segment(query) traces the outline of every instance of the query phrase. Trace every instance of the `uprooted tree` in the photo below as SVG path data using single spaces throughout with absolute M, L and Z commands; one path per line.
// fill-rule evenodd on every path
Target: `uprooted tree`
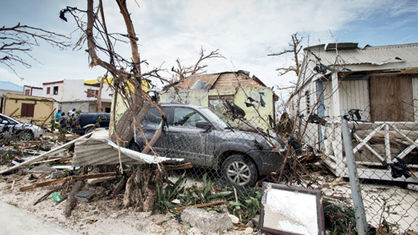
M 155 68 L 144 73 L 140 65 L 146 61 L 141 60 L 138 47 L 138 39 L 129 11 L 126 0 L 116 0 L 117 5 L 124 22 L 126 33 L 114 33 L 109 31 L 106 22 L 103 1 L 87 0 L 87 10 L 82 10 L 75 7 L 68 7 L 60 11 L 60 18 L 66 22 L 69 15 L 75 20 L 77 26 L 81 33 L 80 38 L 76 44 L 76 48 L 83 48 L 87 43 L 87 50 L 90 60 L 90 67 L 99 66 L 105 69 L 113 78 L 113 82 L 107 82 L 114 91 L 113 99 L 112 116 L 110 131 L 111 140 L 116 142 L 118 146 L 128 146 L 135 137 L 137 132 L 141 133 L 145 143 L 142 153 L 154 152 L 152 145 L 158 140 L 164 126 L 165 115 L 160 107 L 143 88 L 144 82 L 156 79 L 162 82 L 171 84 L 188 76 L 201 72 L 207 66 L 200 63 L 208 58 L 221 57 L 217 50 L 206 54 L 202 48 L 198 61 L 192 66 L 183 66 L 177 59 L 177 67 L 171 71 L 176 79 L 170 80 L 162 78 L 159 74 L 162 68 Z M 156 186 L 162 179 L 162 166 L 132 167 L 124 172 L 122 163 L 119 157 L 120 162 L 119 167 L 124 176 L 116 186 L 112 195 L 116 195 L 125 188 L 123 203 L 124 207 L 131 206 L 147 211 L 152 209 L 157 195 Z M 151 106 L 155 107 L 160 113 L 163 118 L 159 128 L 150 140 L 146 139 L 142 129 L 141 123 Z M 125 43 L 130 45 L 130 54 L 128 59 L 116 51 L 116 43 Z
M 136 130 L 142 132 L 140 124 L 151 106 L 155 106 L 164 117 L 164 114 L 157 104 L 153 102 L 151 98 L 143 89 L 143 80 L 151 78 L 161 78 L 158 73 L 161 69 L 157 68 L 147 72 L 142 72 L 141 67 L 142 60 L 140 58 L 138 47 L 138 38 L 135 31 L 126 2 L 126 0 L 117 0 L 116 2 L 125 25 L 126 33 L 112 33 L 108 31 L 104 11 L 104 3 L 100 0 L 95 4 L 94 0 L 87 0 L 87 10 L 82 10 L 75 7 L 68 7 L 60 11 L 60 18 L 67 22 L 67 16 L 71 15 L 74 19 L 81 34 L 76 46 L 81 48 L 87 44 L 87 50 L 89 55 L 91 67 L 99 66 L 105 69 L 113 78 L 113 84 L 109 86 L 114 90 L 110 138 L 120 146 L 127 146 L 133 137 Z M 130 206 L 134 206 L 145 211 L 152 210 L 156 195 L 156 183 L 161 181 L 161 167 L 150 166 L 149 168 L 145 169 L 134 167 L 125 172 L 119 183 L 115 186 L 114 195 L 125 189 L 123 203 L 125 207 Z M 130 47 L 130 55 L 128 60 L 117 52 L 115 48 L 117 42 L 128 43 Z M 141 152 L 146 153 L 150 150 L 152 151 L 152 145 L 158 138 L 161 133 L 160 129 L 149 142 L 146 139 L 147 147 Z M 127 110 L 118 113 L 122 105 Z M 120 171 L 124 172 L 122 163 L 120 160 Z M 86 15 L 87 22 L 83 21 Z
M 70 45 L 66 42 L 68 38 L 63 35 L 37 27 L 17 23 L 15 26 L 5 26 L 0 27 L 0 63 L 7 67 L 16 74 L 15 66 L 21 65 L 27 68 L 32 67 L 28 59 L 37 60 L 32 56 L 31 52 L 33 48 L 39 46 L 41 41 L 62 49 Z

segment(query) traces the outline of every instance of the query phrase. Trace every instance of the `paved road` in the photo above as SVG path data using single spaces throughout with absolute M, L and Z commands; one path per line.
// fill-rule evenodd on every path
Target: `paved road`
M 80 234 L 73 231 L 61 227 L 57 224 L 47 221 L 43 218 L 30 213 L 24 210 L 0 201 L 0 235 L 52 235 L 58 234 L 63 235 L 75 235 Z

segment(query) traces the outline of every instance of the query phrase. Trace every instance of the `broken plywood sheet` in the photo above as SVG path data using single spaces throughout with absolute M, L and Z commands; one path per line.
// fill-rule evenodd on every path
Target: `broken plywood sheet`
M 118 146 L 109 139 L 108 130 L 99 130 L 94 132 L 90 138 L 86 139 L 76 142 L 74 151 L 74 155 L 72 165 L 75 166 L 82 166 L 105 165 L 109 165 L 118 164 L 119 162 Z M 157 156 L 150 155 L 141 153 L 126 148 L 120 147 L 121 155 L 121 159 L 122 163 L 131 164 L 153 164 L 160 163 L 166 161 L 181 161 L 184 159 L 174 158 L 169 158 Z

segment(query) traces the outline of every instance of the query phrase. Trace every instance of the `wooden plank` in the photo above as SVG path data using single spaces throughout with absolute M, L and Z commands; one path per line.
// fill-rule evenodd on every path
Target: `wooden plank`
M 178 211 L 183 210 L 187 208 L 193 207 L 200 208 L 223 204 L 228 203 L 228 201 L 214 201 L 216 202 L 212 202 L 206 203 L 198 204 L 186 206 L 184 206 L 176 208 L 174 209 Z
M 383 128 L 385 124 L 383 124 L 379 126 L 375 129 L 367 136 L 353 149 L 354 154 L 370 140 L 377 132 Z
M 387 162 L 391 161 L 391 157 L 390 142 L 389 126 L 387 123 L 385 126 L 385 139 L 384 137 L 385 142 L 385 146 L 386 160 L 385 158 L 386 162 Z
M 51 180 L 26 186 L 20 188 L 20 191 L 24 191 L 36 188 L 63 183 L 67 181 L 69 181 L 73 179 L 79 180 L 86 179 L 91 179 L 104 177 L 113 176 L 117 175 L 117 172 L 104 172 L 106 173 L 101 173 L 85 175 L 68 176 L 68 177 L 58 179 L 54 180 Z
M 393 178 L 391 175 L 391 171 L 386 169 L 376 169 L 358 168 L 357 171 L 358 171 L 358 175 L 360 179 L 382 180 L 387 181 L 403 182 L 414 183 L 418 183 L 418 180 L 417 180 L 412 177 L 406 178 L 402 176 L 398 178 Z
M 366 148 L 371 152 L 378 158 L 383 162 L 385 159 L 376 151 L 366 142 L 365 145 Z M 355 133 L 354 132 L 354 136 L 358 141 L 362 141 L 362 139 Z
M 377 75 L 372 75 L 370 81 L 370 93 L 371 121 L 413 121 L 414 119 L 413 107 L 412 84 L 411 75 L 385 75 L 379 74 Z
M 418 139 L 415 140 L 417 141 L 413 142 L 415 143 L 409 146 L 400 153 L 397 157 L 401 159 L 402 159 L 407 155 L 415 148 L 416 148 L 416 146 L 418 143 Z
M 390 124 L 392 128 L 406 139 L 412 144 L 416 144 L 415 145 L 418 149 L 418 144 L 411 139 L 401 131 L 395 126 L 391 124 Z

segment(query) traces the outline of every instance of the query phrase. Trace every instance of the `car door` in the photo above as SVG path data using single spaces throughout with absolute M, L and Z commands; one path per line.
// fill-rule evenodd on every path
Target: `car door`
M 171 156 L 185 158 L 186 162 L 190 161 L 194 166 L 206 166 L 208 157 L 207 150 L 208 131 L 197 127 L 197 122 L 208 121 L 197 110 L 186 107 L 173 107 L 173 120 L 168 130 L 170 144 Z
M 149 142 L 155 133 L 159 128 L 162 119 L 161 115 L 157 109 L 153 107 L 151 107 L 148 113 L 144 118 L 142 124 L 142 128 L 147 139 Z M 169 157 L 170 151 L 170 146 L 167 133 L 167 126 L 165 126 L 161 135 L 158 139 L 153 145 L 152 149 L 160 155 Z M 141 133 L 137 132 L 137 137 L 136 141 L 141 147 L 145 147 L 145 141 L 142 136 Z M 166 116 L 168 123 L 171 117 L 171 109 L 166 107 L 162 108 Z

